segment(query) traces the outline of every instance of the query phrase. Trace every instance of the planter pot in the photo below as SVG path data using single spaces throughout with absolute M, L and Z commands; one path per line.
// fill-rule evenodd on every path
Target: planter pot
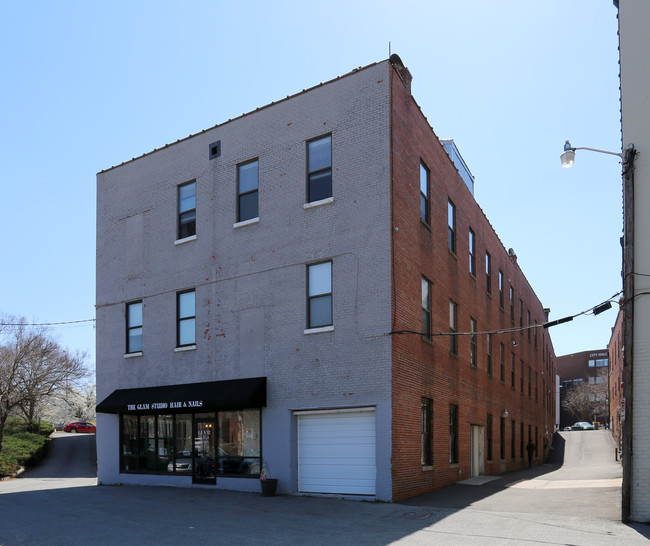
M 260 480 L 262 491 L 262 495 L 266 497 L 275 496 L 277 487 L 278 479 L 268 479 L 264 480 Z

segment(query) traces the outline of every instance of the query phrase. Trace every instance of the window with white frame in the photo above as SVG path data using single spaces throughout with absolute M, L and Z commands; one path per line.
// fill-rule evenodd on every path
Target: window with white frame
M 237 221 L 242 222 L 257 218 L 259 214 L 258 207 L 258 160 L 253 160 L 238 166 L 238 216 Z
M 177 347 L 184 347 L 194 345 L 196 341 L 195 330 L 196 315 L 195 306 L 195 290 L 190 290 L 177 293 Z
M 332 300 L 332 262 L 328 261 L 315 264 L 308 265 L 307 269 L 308 281 L 308 328 L 317 328 L 333 325 Z
M 331 134 L 308 142 L 308 202 L 314 202 L 332 197 L 332 142 Z
M 143 351 L 143 305 L 142 300 L 138 301 L 127 303 L 126 308 L 126 328 L 127 332 L 126 341 L 126 353 L 135 353 Z

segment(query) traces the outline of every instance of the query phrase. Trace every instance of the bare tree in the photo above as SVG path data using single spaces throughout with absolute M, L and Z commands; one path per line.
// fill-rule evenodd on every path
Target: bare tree
M 5 320 L 5 324 L 18 324 L 14 326 L 5 326 L 3 337 L 0 341 L 0 449 L 1 451 L 6 421 L 12 412 L 21 411 L 31 425 L 37 410 L 45 400 L 68 382 L 76 382 L 88 375 L 84 362 L 84 355 L 70 355 L 52 338 L 49 331 L 41 327 L 28 327 L 23 319 L 17 320 Z
M 567 392 L 561 406 L 567 411 L 578 421 L 586 421 L 591 422 L 595 416 L 597 418 L 606 418 L 608 411 L 608 394 L 607 373 L 605 369 L 596 376 L 593 382 L 582 382 L 578 384 L 574 384 L 567 388 Z

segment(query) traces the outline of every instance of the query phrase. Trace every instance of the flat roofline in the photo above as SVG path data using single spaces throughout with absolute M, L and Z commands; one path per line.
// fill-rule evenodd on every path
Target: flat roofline
M 179 143 L 204 134 L 212 130 L 223 126 L 275 105 L 282 103 L 309 92 L 315 89 L 320 88 L 329 84 L 385 62 L 390 62 L 386 59 L 379 62 L 375 62 L 362 67 L 355 68 L 349 72 L 308 88 L 279 100 L 264 105 L 234 118 L 228 119 L 227 121 L 189 135 L 172 143 L 169 143 L 160 148 L 156 148 L 150 152 L 146 152 L 139 156 L 102 170 L 96 174 L 105 173 L 134 161 L 170 147 Z

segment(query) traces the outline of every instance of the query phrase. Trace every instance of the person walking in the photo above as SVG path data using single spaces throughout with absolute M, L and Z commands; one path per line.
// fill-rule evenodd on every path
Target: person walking
M 533 457 L 536 452 L 537 449 L 535 444 L 533 442 L 531 438 L 526 446 L 526 450 L 528 454 L 528 467 L 530 468 L 532 467 Z

